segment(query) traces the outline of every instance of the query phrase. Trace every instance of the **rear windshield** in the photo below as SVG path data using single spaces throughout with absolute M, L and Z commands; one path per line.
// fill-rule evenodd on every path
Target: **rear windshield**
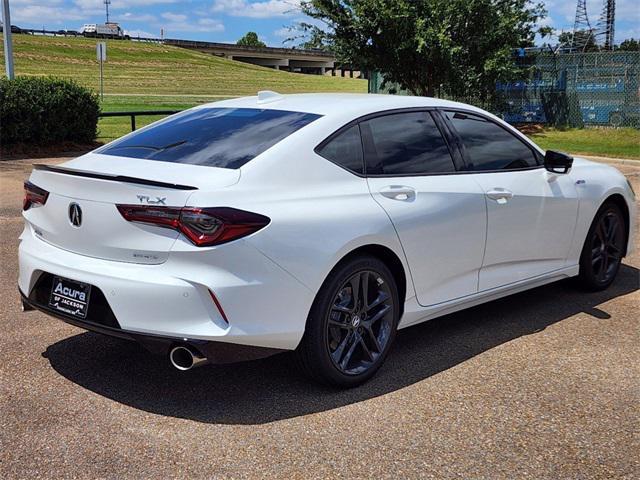
M 239 108 L 202 108 L 182 113 L 120 140 L 115 141 L 98 150 L 97 153 L 135 158 L 236 169 L 240 167 L 283 139 L 318 118 L 319 115 L 297 112 L 274 110 Z

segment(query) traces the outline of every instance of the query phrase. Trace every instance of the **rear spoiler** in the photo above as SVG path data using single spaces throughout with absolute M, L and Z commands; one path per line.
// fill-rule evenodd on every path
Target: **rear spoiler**
M 101 173 L 79 170 L 63 167 L 46 165 L 44 164 L 33 164 L 33 170 L 42 170 L 74 176 L 78 176 L 105 180 L 114 181 L 167 188 L 179 190 L 198 190 L 198 188 L 194 186 L 183 185 L 157 181 L 147 179 L 118 175 L 112 175 Z

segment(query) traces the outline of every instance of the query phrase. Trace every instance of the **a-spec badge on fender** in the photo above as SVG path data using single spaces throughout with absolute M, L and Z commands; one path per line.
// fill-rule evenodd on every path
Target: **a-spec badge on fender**
M 166 197 L 155 197 L 155 200 L 150 197 L 145 195 L 137 195 L 137 197 L 140 202 L 141 203 L 145 203 L 153 205 L 166 205 Z

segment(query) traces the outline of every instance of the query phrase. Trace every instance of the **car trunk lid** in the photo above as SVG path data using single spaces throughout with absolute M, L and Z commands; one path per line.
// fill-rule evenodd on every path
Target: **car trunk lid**
M 94 154 L 89 154 L 59 166 L 36 165 L 30 178 L 31 182 L 50 193 L 44 206 L 34 207 L 24 212 L 24 216 L 33 233 L 42 240 L 60 248 L 80 254 L 104 259 L 136 263 L 155 264 L 164 263 L 172 246 L 179 233 L 173 230 L 157 226 L 125 221 L 115 205 L 157 205 L 173 207 L 183 207 L 194 192 L 200 189 L 208 191 L 225 188 L 238 182 L 240 174 L 239 170 L 134 159 Z M 78 208 L 80 212 L 80 219 L 78 224 Z

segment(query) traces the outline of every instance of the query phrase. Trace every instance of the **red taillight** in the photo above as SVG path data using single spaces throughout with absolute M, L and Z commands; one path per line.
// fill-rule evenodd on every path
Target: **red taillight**
M 208 246 L 222 244 L 245 236 L 255 232 L 267 225 L 271 221 L 268 217 L 253 213 L 226 207 L 202 208 L 185 207 L 181 208 L 154 206 L 126 205 L 117 205 L 119 212 L 127 221 L 147 223 L 173 229 L 182 233 L 193 243 L 198 246 Z
M 24 191 L 23 210 L 27 210 L 33 206 L 43 205 L 46 203 L 49 193 L 43 189 L 37 186 L 29 181 L 24 181 Z

